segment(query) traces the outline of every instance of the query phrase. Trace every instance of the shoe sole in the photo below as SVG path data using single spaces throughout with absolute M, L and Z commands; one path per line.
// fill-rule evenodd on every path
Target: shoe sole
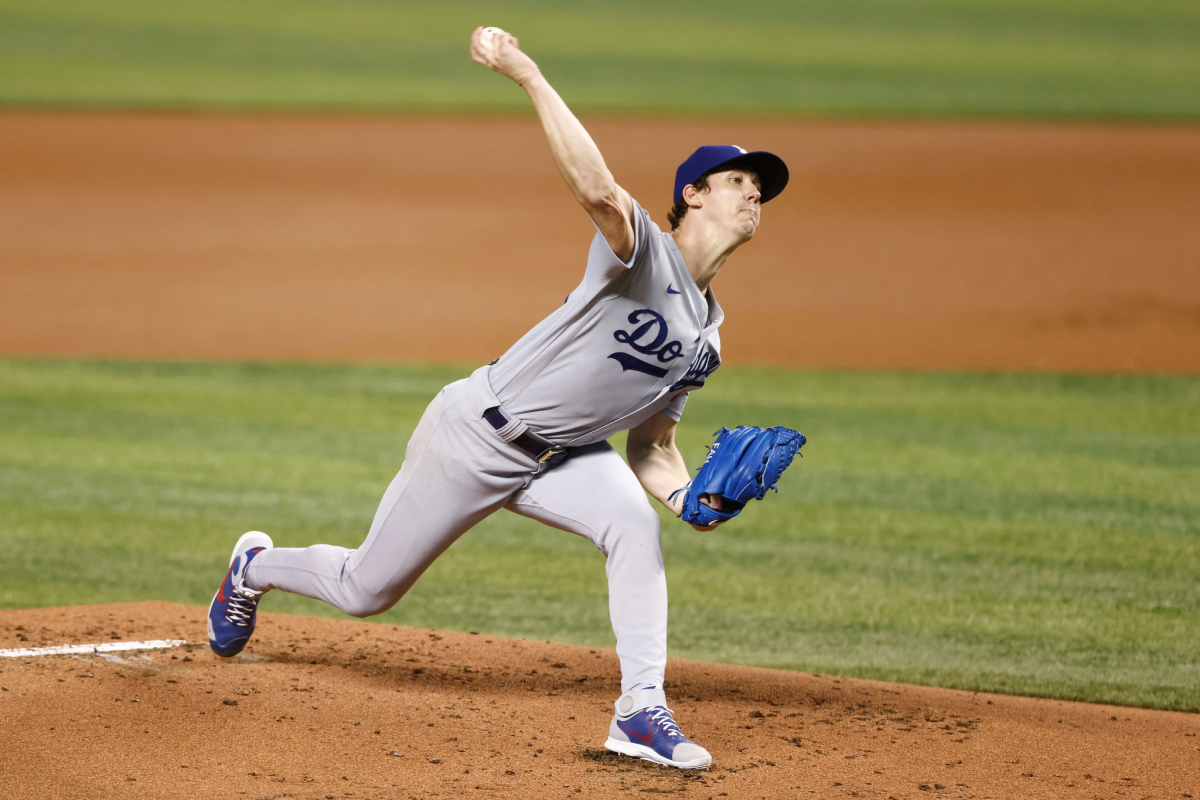
M 610 737 L 605 744 L 605 748 L 616 753 L 649 761 L 665 766 L 681 769 L 709 769 L 712 760 L 711 756 L 686 762 L 682 761 L 675 761 L 665 758 L 649 747 L 630 742 L 622 742 Z
M 242 535 L 237 542 L 231 553 L 229 563 L 231 567 L 238 554 L 256 546 L 273 547 L 273 542 L 268 534 L 257 531 L 251 531 Z M 231 642 L 224 653 L 218 651 L 211 635 L 211 618 L 208 622 L 209 630 L 209 640 L 210 648 L 216 654 L 224 658 L 230 658 L 239 654 L 244 648 L 250 637 L 248 636 L 243 640 Z M 210 602 L 209 615 L 211 615 L 213 606 L 217 601 L 218 591 Z

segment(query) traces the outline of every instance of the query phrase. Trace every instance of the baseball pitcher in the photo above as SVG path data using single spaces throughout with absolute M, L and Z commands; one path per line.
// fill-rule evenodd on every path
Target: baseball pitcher
M 227 575 L 209 607 L 209 640 L 214 652 L 229 657 L 241 651 L 252 634 L 258 600 L 274 588 L 325 601 L 358 618 L 379 614 L 396 604 L 424 572 L 459 536 L 501 508 L 590 539 L 606 558 L 610 613 L 623 679 L 606 743 L 609 750 L 679 768 L 707 768 L 713 759 L 704 748 L 684 737 L 667 705 L 663 684 L 667 653 L 668 602 L 658 516 L 647 500 L 647 493 L 700 530 L 710 530 L 737 514 L 748 499 L 764 496 L 805 440 L 786 428 L 723 430 L 693 482 L 673 437 L 690 392 L 700 389 L 721 363 L 718 329 L 724 316 L 710 285 L 732 252 L 756 235 L 764 203 L 781 193 L 789 179 L 785 163 L 773 154 L 723 145 L 700 147 L 677 168 L 669 232 L 663 232 L 611 174 L 593 140 L 512 35 L 494 28 L 478 29 L 471 38 L 472 58 L 520 85 L 533 101 L 556 164 L 567 185 L 596 228 L 581 281 L 563 303 L 491 364 L 444 388 L 430 403 L 408 443 L 404 462 L 382 498 L 366 539 L 357 550 L 325 545 L 277 549 L 266 534 L 252 531 L 238 539 Z M 628 429 L 627 466 L 606 439 Z

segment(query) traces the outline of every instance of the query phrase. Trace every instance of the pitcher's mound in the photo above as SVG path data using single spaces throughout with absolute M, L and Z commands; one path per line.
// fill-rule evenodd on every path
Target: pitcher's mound
M 547 797 L 614 796 L 620 793 L 680 793 L 696 798 L 867 797 L 1200 797 L 1200 716 L 943 690 L 791 672 L 677 660 L 668 665 L 668 696 L 685 733 L 714 753 L 709 772 L 683 772 L 610 754 L 602 746 L 620 685 L 614 651 L 368 623 L 264 614 L 250 648 L 238 658 L 222 660 L 207 650 L 203 608 L 158 602 L 0 612 L 0 648 L 180 638 L 194 644 L 153 651 L 0 659 L 0 712 L 5 734 L 0 753 L 0 789 L 5 797 L 227 797 L 270 798 Z

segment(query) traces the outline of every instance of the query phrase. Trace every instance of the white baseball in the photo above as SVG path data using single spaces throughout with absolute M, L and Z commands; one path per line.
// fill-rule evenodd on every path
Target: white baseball
M 497 34 L 503 33 L 502 29 L 495 27 L 485 27 L 482 31 L 480 37 L 480 45 L 489 54 L 494 51 L 494 39 Z

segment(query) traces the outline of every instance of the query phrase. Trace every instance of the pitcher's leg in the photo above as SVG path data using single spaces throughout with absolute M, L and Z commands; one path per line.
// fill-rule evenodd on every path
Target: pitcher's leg
M 622 671 L 622 687 L 625 692 L 638 685 L 662 687 L 667 655 L 667 587 L 661 551 L 659 519 L 638 481 L 618 454 L 606 445 L 591 447 L 537 477 L 506 506 L 509 510 L 590 539 L 606 556 L 610 615 Z
M 428 408 L 409 443 L 404 464 L 383 497 L 366 540 L 357 550 L 321 544 L 305 548 L 273 548 L 258 555 L 249 565 L 245 582 L 251 590 L 280 589 L 325 601 L 353 616 L 371 616 L 392 607 L 427 569 L 460 535 L 502 506 L 525 482 L 523 475 L 504 472 L 510 466 L 494 440 L 486 438 L 464 412 L 465 402 L 448 388 Z

